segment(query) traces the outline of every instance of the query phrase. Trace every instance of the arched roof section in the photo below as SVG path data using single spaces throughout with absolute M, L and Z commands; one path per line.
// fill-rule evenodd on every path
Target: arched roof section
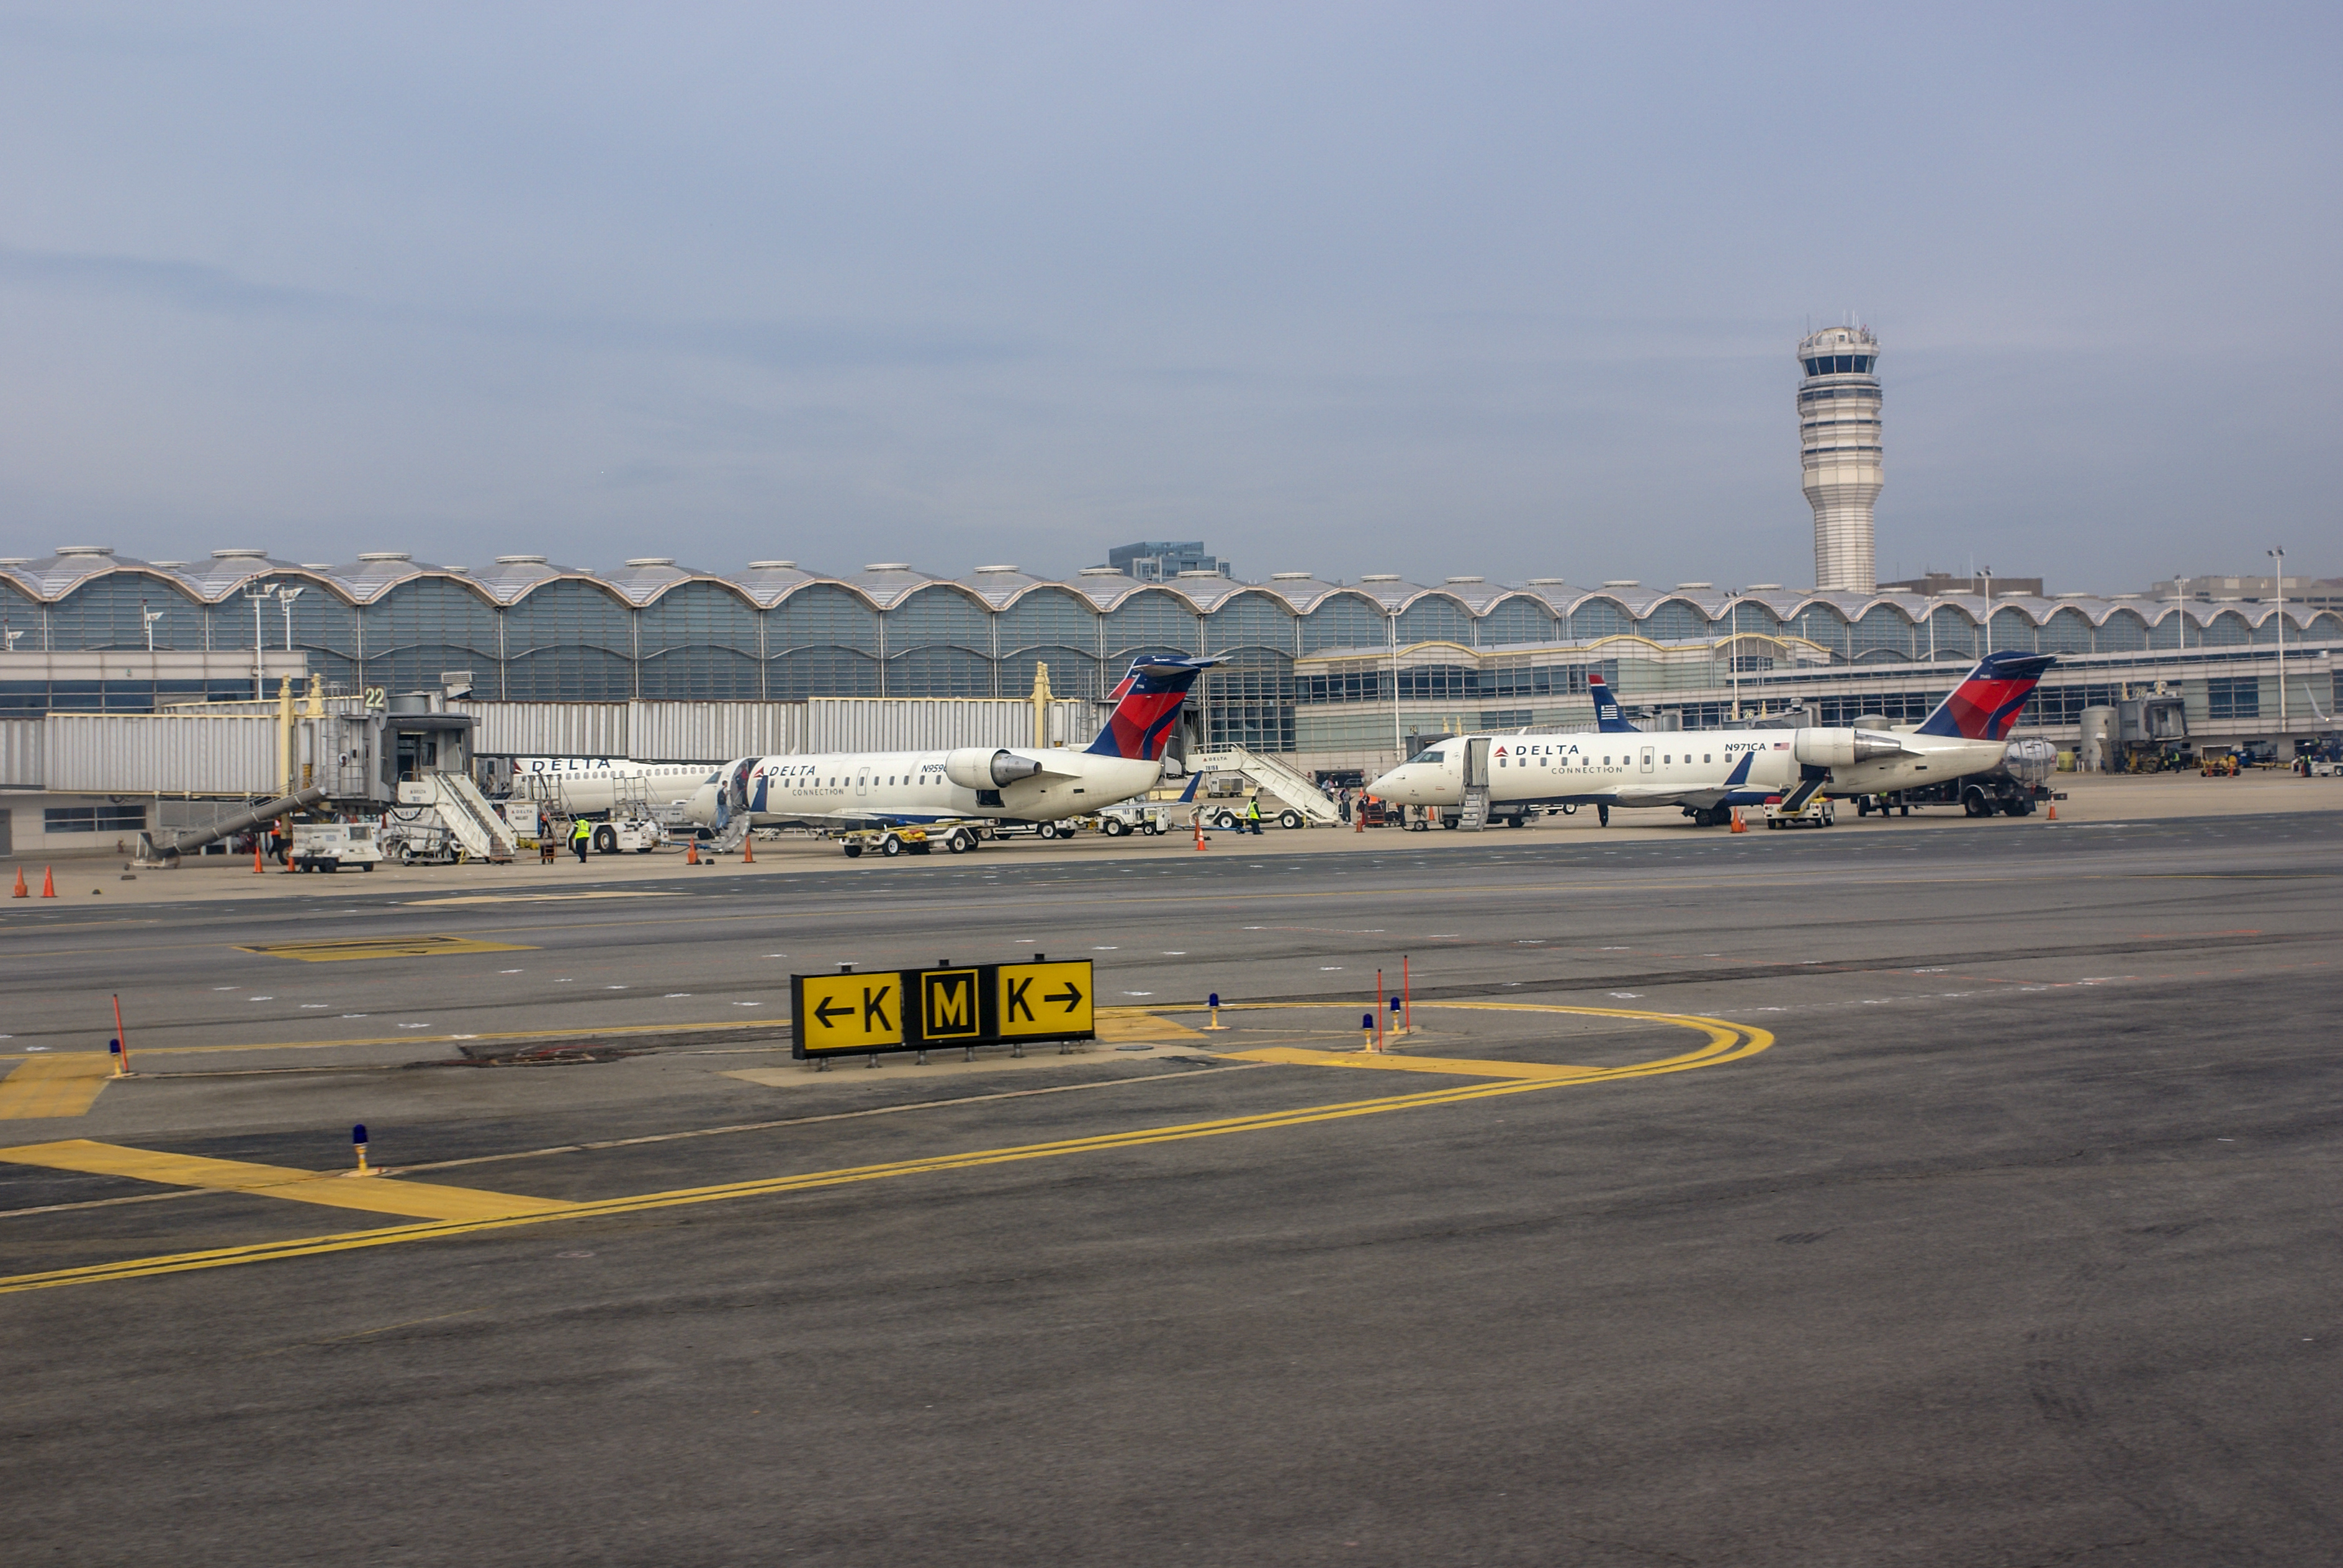
M 813 575 L 799 569 L 795 561 L 774 559 L 751 562 L 745 570 L 728 579 L 736 588 L 760 608 L 772 608 L 798 588 L 818 580 Z
M 860 572 L 837 578 L 880 609 L 888 609 L 913 592 L 931 583 L 949 583 L 947 579 L 916 570 L 909 563 L 886 562 L 867 564 Z M 966 592 L 964 585 L 952 584 L 955 590 Z
M 1352 590 L 1370 597 L 1388 614 L 1403 608 L 1416 597 L 1425 591 L 1421 586 L 1411 583 L 1395 574 L 1368 574 L 1361 577 Z
M 1689 640 L 1708 637 L 1711 630 L 1706 605 L 1698 598 L 1680 592 L 1668 592 L 1652 599 L 1636 618 L 1639 628 L 1644 635 L 1657 641 Z
M 1044 580 L 1025 573 L 1015 565 L 991 565 L 978 568 L 959 581 L 986 604 L 996 610 L 1006 608 L 1027 591 L 1044 585 Z
M 1310 572 L 1282 571 L 1272 574 L 1265 590 L 1281 598 L 1299 614 L 1307 615 L 1332 594 L 1343 591 L 1339 586 L 1319 578 Z
M 1144 585 L 1111 566 L 1083 568 L 1075 580 L 1068 585 L 1102 610 L 1110 610 Z
M 119 558 L 110 546 L 61 546 L 48 557 L 26 560 L 7 569 L 34 599 L 55 601 L 81 583 L 119 569 L 139 569 L 161 573 L 163 569 L 132 558 Z
M 1199 572 L 1184 572 L 1161 586 L 1186 599 L 1201 612 L 1207 614 L 1239 593 L 1251 589 L 1252 586 L 1212 573 Z
M 617 598 L 616 590 L 583 569 L 549 563 L 545 556 L 530 554 L 498 555 L 492 566 L 459 575 L 475 585 L 478 590 L 495 602 L 508 607 L 518 603 L 541 587 L 562 580 L 589 583 L 602 592 Z M 395 562 L 405 558 L 379 555 L 361 558 L 361 562 Z M 425 568 L 439 572 L 446 568 Z
M 597 578 L 637 608 L 647 606 L 672 588 L 688 582 L 707 582 L 745 598 L 739 585 L 725 578 L 714 574 L 679 567 L 673 558 L 637 558 L 627 560 L 620 568 L 598 574 Z
M 1223 596 L 1206 616 L 1206 640 L 1214 652 L 1247 648 L 1268 648 L 1292 656 L 1294 647 L 1296 617 L 1291 605 L 1282 597 L 1265 588 L 1241 585 L 1239 591 Z

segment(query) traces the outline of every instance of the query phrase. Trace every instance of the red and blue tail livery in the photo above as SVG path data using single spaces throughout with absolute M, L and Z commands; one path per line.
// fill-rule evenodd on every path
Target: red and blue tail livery
M 1202 672 L 1222 661 L 1212 658 L 1184 659 L 1148 656 L 1136 660 L 1109 698 L 1115 704 L 1107 723 L 1087 751 L 1091 754 L 1149 761 L 1161 759 L 1187 694 Z
M 1591 670 L 1588 676 L 1589 693 L 1594 704 L 1598 731 L 1602 733 L 1640 733 L 1639 728 L 1624 719 L 1620 707 L 1601 673 Z
M 1917 729 L 1916 734 L 1973 739 L 2006 740 L 2042 674 L 2056 661 L 2050 656 L 2009 651 L 1987 654 L 1964 680 Z

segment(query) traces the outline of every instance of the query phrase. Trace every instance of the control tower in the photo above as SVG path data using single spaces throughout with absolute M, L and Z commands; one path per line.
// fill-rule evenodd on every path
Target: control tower
M 1867 327 L 1837 327 L 1813 333 L 1801 341 L 1797 354 L 1805 373 L 1798 394 L 1804 487 L 1815 518 L 1815 587 L 1824 589 L 1871 593 L 1875 588 L 1874 505 L 1884 483 L 1880 383 L 1875 374 L 1878 343 Z

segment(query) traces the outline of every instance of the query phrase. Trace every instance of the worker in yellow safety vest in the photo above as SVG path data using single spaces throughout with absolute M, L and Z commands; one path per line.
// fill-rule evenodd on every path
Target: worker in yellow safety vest
M 1257 796 L 1248 800 L 1246 820 L 1250 832 L 1254 836 L 1260 836 L 1262 832 L 1262 817 Z
M 592 825 L 582 819 L 574 821 L 569 835 L 569 843 L 580 864 L 584 864 L 587 860 L 592 836 Z

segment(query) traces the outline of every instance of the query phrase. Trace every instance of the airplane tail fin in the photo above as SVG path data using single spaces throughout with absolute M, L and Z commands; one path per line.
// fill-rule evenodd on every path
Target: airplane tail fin
M 2052 656 L 2011 652 L 1989 653 L 1917 729 L 1916 733 L 1941 737 L 2006 740 L 2043 672 L 2056 662 Z
M 1620 708 L 1600 672 L 1590 672 L 1588 678 L 1589 691 L 1594 704 L 1599 733 L 1640 733 L 1638 727 L 1624 719 Z
M 1223 661 L 1213 658 L 1184 659 L 1144 656 L 1136 660 L 1109 697 L 1115 705 L 1105 726 L 1086 750 L 1091 754 L 1149 760 L 1161 760 L 1190 688 L 1203 671 Z

